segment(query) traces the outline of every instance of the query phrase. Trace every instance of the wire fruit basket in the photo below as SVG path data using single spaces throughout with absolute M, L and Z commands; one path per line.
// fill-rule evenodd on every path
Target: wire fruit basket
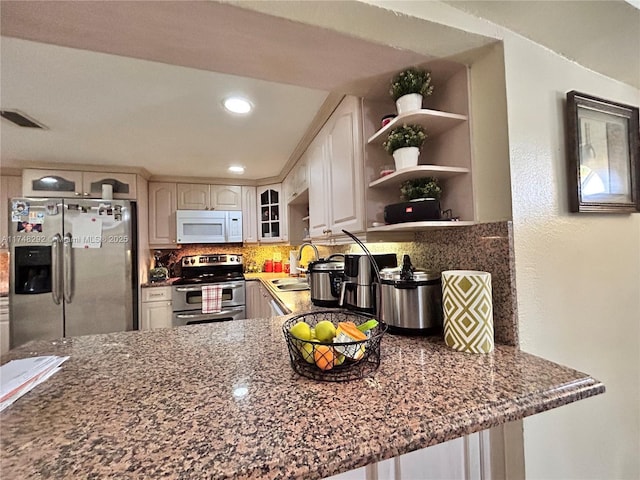
M 357 326 L 371 320 L 371 316 L 352 312 L 337 310 L 321 310 L 294 316 L 284 322 L 283 331 L 287 345 L 292 368 L 298 374 L 311 379 L 323 381 L 342 382 L 364 378 L 376 371 L 380 363 L 380 344 L 383 336 L 387 329 L 387 325 L 382 322 L 368 331 L 366 340 L 340 342 L 311 340 L 307 341 L 299 338 L 290 333 L 290 329 L 299 322 L 304 322 L 314 329 L 318 323 L 325 320 L 330 322 L 335 326 L 345 322 L 352 322 Z

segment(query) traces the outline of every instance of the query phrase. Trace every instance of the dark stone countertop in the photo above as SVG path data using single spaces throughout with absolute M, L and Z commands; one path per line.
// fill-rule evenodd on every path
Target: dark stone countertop
M 484 355 L 459 353 L 445 346 L 440 338 L 383 336 L 381 366 L 370 378 L 343 383 L 318 382 L 301 377 L 292 371 L 281 328 L 286 316 L 139 332 L 127 332 L 28 343 L 5 356 L 2 361 L 36 355 L 71 355 L 63 369 L 1 413 L 0 466 L 4 478 L 213 478 L 217 479 L 274 478 L 311 479 L 322 478 L 528 416 L 604 392 L 604 385 L 590 376 L 507 346 L 497 345 L 493 353 Z

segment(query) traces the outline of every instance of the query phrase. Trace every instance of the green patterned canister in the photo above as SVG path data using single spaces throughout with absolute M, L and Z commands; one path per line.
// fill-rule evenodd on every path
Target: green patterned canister
M 471 353 L 491 353 L 494 348 L 494 337 L 491 274 L 487 272 L 475 271 L 452 270 L 442 272 L 442 301 L 444 316 L 444 337 L 446 345 L 456 350 Z

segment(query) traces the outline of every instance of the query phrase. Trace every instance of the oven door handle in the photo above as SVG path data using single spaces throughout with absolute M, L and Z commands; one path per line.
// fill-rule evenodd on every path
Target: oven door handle
M 201 291 L 202 289 L 202 285 L 197 285 L 199 286 L 185 287 L 176 287 L 176 291 L 179 292 L 188 292 Z M 222 288 L 225 289 L 233 289 L 242 288 L 242 284 L 241 283 L 237 284 L 221 283 Z
M 202 287 L 200 286 L 196 287 L 176 287 L 176 291 L 179 292 L 186 292 L 201 291 Z
M 218 317 L 224 317 L 231 316 L 237 314 L 242 313 L 242 309 L 232 309 L 228 310 L 223 310 L 219 312 L 208 313 L 206 314 L 202 313 L 194 314 L 177 314 L 175 315 L 177 319 L 187 319 L 191 320 L 198 319 L 205 319 L 209 318 L 214 319 Z

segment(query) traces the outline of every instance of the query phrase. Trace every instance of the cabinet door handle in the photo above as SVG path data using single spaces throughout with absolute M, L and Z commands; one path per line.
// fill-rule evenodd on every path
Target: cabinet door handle
M 85 191 L 83 195 L 87 197 L 90 196 L 90 193 L 86 192 Z
M 74 192 L 74 195 L 77 196 L 81 196 L 81 193 L 79 192 Z

